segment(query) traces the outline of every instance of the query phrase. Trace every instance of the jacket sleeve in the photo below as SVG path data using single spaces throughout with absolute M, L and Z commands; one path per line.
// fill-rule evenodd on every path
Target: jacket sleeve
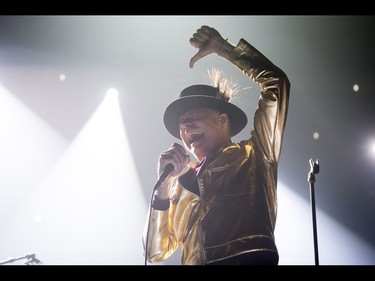
M 173 254 L 177 248 L 178 244 L 175 236 L 173 232 L 173 227 L 169 223 L 169 213 L 172 209 L 162 210 L 164 211 L 153 209 L 155 208 L 150 207 L 150 215 L 145 226 L 144 231 L 142 238 L 143 242 L 144 254 L 149 262 L 160 262 L 165 260 Z M 147 249 L 147 254 L 146 251 L 146 247 Z
M 184 238 L 189 220 L 190 215 L 194 212 L 196 206 L 200 200 L 199 196 L 183 188 L 179 181 L 174 181 L 173 185 L 170 190 L 169 198 L 170 202 L 169 208 L 165 210 L 157 210 L 151 206 L 150 213 L 150 221 L 148 218 L 143 233 L 143 245 L 145 250 L 147 245 L 147 252 L 143 255 L 147 254 L 147 260 L 151 262 L 160 262 L 165 260 L 171 256 L 182 242 Z
M 276 66 L 255 48 L 242 38 L 231 54 L 229 60 L 239 68 L 244 73 L 260 87 L 260 96 L 257 109 L 254 114 L 254 127 L 251 133 L 253 142 L 261 151 L 266 160 L 277 164 L 280 156 L 282 142 L 287 116 L 289 99 L 290 83 L 284 72 Z

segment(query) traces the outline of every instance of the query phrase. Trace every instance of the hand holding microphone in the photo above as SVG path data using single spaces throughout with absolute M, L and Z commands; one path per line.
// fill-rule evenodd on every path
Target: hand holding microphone
M 174 166 L 170 163 L 168 163 L 165 167 L 163 171 L 159 177 L 154 189 L 157 189 L 166 179 L 171 173 L 174 170 Z
M 163 182 L 167 179 L 170 174 L 175 176 L 179 174 L 186 166 L 190 161 L 190 156 L 186 154 L 185 149 L 180 145 L 174 142 L 169 149 L 161 153 L 159 160 L 159 177 L 157 182 L 155 185 L 154 190 L 158 189 Z

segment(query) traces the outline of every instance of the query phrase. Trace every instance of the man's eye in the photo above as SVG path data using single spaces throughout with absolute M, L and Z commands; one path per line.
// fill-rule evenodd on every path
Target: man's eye
M 198 120 L 202 118 L 202 116 L 195 116 L 191 118 L 191 122 L 192 121 Z

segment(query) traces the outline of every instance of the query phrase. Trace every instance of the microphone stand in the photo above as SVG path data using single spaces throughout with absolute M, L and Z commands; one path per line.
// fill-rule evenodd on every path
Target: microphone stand
M 36 255 L 34 254 L 29 254 L 31 255 L 26 255 L 22 257 L 16 258 L 12 258 L 8 260 L 1 262 L 0 261 L 0 265 L 2 265 L 12 263 L 19 260 L 26 259 L 28 259 L 23 263 L 26 265 L 38 264 L 42 264 L 42 262 L 34 256 Z
M 315 265 L 319 265 L 318 247 L 317 230 L 316 219 L 315 198 L 314 186 L 315 180 L 315 174 L 319 173 L 319 162 L 318 158 L 315 162 L 311 159 L 309 160 L 310 166 L 310 170 L 308 174 L 308 179 L 310 190 L 310 195 L 312 211 L 313 231 L 314 244 L 315 264 Z

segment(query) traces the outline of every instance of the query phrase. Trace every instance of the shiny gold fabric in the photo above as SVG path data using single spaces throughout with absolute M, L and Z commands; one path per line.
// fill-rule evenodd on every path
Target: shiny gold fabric
M 145 227 L 144 240 L 148 229 L 148 241 L 147 258 L 149 262 L 160 262 L 171 256 L 180 245 L 182 265 L 205 265 L 226 258 L 253 251 L 277 251 L 274 234 L 277 212 L 277 170 L 281 149 L 284 129 L 287 117 L 290 84 L 285 74 L 245 40 L 241 39 L 231 55 L 230 61 L 252 80 L 260 86 L 260 97 L 258 107 L 255 111 L 253 129 L 248 140 L 230 144 L 222 149 L 215 159 L 203 168 L 198 177 L 200 196 L 187 190 L 181 183 L 183 178 L 187 173 L 181 176 L 175 183 L 170 196 L 170 208 L 164 211 L 156 210 L 151 207 L 150 228 Z

